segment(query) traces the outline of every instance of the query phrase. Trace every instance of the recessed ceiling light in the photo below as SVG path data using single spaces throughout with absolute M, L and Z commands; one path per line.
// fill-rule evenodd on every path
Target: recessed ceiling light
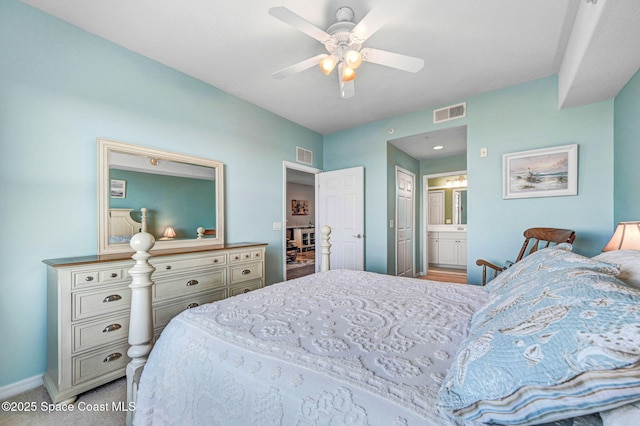
M 436 146 L 434 146 L 433 149 L 436 150 L 440 150 L 444 148 L 444 146 L 440 145 Z

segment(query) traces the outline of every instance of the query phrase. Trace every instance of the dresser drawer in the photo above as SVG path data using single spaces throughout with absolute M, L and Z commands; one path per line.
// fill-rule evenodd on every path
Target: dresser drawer
M 259 262 L 255 263 L 249 263 L 232 267 L 230 269 L 230 284 L 234 285 L 233 284 L 246 281 L 255 279 L 263 277 L 263 264 Z
M 184 274 L 180 276 L 164 280 L 158 280 L 153 287 L 154 300 L 162 300 L 167 298 L 184 296 L 224 286 L 225 282 L 226 271 L 224 270 L 210 270 L 203 273 L 193 274 Z
M 204 294 L 184 299 L 180 301 L 158 306 L 154 306 L 153 311 L 153 328 L 163 327 L 174 317 L 184 310 L 199 306 L 208 303 L 224 299 L 226 296 L 226 291 L 224 288 Z
M 98 284 L 111 284 L 129 277 L 126 273 L 127 268 L 115 267 L 116 268 L 98 269 L 87 271 L 79 271 L 73 273 L 73 288 L 83 288 Z
M 75 385 L 106 374 L 125 368 L 131 359 L 126 355 L 130 344 L 126 343 L 101 349 L 101 350 L 87 354 L 77 356 L 72 358 L 73 368 L 73 385 Z
M 229 257 L 229 261 L 231 264 L 241 262 L 252 260 L 261 260 L 263 256 L 263 251 L 260 249 L 256 249 L 254 250 L 248 250 L 238 251 L 230 253 Z
M 184 260 L 160 260 L 156 261 L 152 258 L 149 262 L 157 269 L 152 276 L 159 276 L 168 273 L 173 273 L 191 270 L 203 267 L 220 266 L 226 265 L 227 261 L 227 256 L 225 252 L 220 254 L 210 255 L 192 259 Z
M 72 320 L 76 320 L 94 317 L 105 314 L 115 313 L 122 310 L 130 310 L 131 291 L 127 284 L 95 292 L 76 292 L 72 293 L 72 301 L 73 311 Z
M 250 291 L 255 290 L 263 286 L 261 278 L 256 280 L 243 282 L 241 284 L 230 287 L 229 292 L 229 297 L 250 292 Z
M 73 335 L 73 352 L 76 353 L 97 347 L 98 346 L 114 343 L 119 340 L 128 338 L 129 328 L 129 314 L 127 313 L 119 316 L 108 318 L 72 325 Z

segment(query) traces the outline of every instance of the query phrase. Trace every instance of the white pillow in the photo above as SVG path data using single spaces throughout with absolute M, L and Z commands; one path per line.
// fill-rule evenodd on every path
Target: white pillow
M 614 250 L 612 251 L 604 252 L 592 258 L 604 262 L 605 262 L 619 265 L 620 273 L 617 278 L 629 285 L 636 288 L 640 289 L 640 250 Z

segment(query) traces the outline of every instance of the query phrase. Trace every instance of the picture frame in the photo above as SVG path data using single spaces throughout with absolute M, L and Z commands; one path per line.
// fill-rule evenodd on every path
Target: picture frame
M 292 199 L 291 204 L 292 211 L 292 215 L 308 215 L 309 213 L 309 201 L 307 200 L 298 200 Z
M 540 197 L 567 196 L 578 195 L 578 144 L 560 146 L 503 154 L 503 199 L 514 199 Z
M 110 198 L 118 198 L 122 199 L 126 198 L 126 181 L 122 180 L 110 179 Z

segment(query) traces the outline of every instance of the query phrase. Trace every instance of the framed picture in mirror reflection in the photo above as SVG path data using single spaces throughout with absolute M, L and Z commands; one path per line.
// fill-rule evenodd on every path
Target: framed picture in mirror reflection
M 110 190 L 111 198 L 119 198 L 123 199 L 126 198 L 126 181 L 124 180 L 111 179 L 110 184 Z

